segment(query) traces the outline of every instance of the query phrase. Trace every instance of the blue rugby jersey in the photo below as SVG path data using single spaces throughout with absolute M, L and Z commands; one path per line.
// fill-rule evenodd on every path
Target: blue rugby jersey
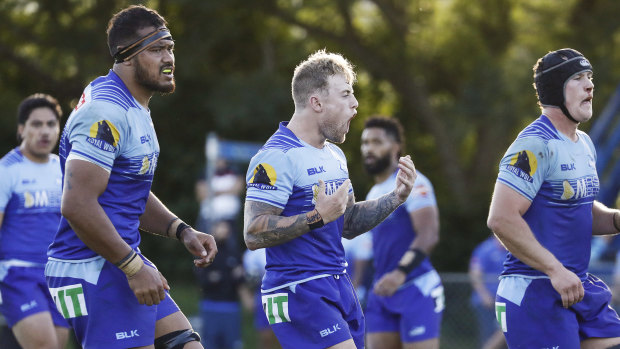
M 48 163 L 40 163 L 32 162 L 21 153 L 19 148 L 14 148 L 0 160 L 0 212 L 4 214 L 0 232 L 0 260 L 15 259 L 44 264 L 47 260 L 47 249 L 55 234 L 60 220 L 61 184 L 62 178 L 58 155 L 50 154 Z
M 107 188 L 98 200 L 120 235 L 133 249 L 140 244 L 139 217 L 143 214 L 150 191 L 159 153 L 159 146 L 149 110 L 142 107 L 133 97 L 122 81 L 112 70 L 108 75 L 97 78 L 86 87 L 78 104 L 68 119 L 60 140 L 59 152 L 63 174 L 66 161 L 73 159 L 79 159 L 91 162 L 110 172 Z M 95 252 L 88 248 L 77 236 L 63 216 L 56 235 L 47 255 L 60 259 L 84 259 L 96 256 Z
M 289 122 L 282 122 L 277 130 L 251 160 L 246 177 L 247 189 L 246 200 L 262 202 L 283 209 L 282 216 L 291 216 L 308 212 L 314 209 L 318 180 L 322 179 L 326 185 L 326 192 L 331 195 L 348 177 L 346 158 L 341 149 L 332 143 L 327 143 L 323 149 L 316 148 L 299 139 L 286 126 Z M 341 241 L 344 220 L 342 216 L 336 220 L 281 245 L 266 248 L 267 265 L 262 287 L 265 291 L 308 280 L 333 274 L 342 274 L 346 266 L 344 251 Z M 349 194 L 354 191 L 349 187 Z
M 578 140 L 574 142 L 558 131 L 546 116 L 542 115 L 521 132 L 502 158 L 497 181 L 508 186 L 532 202 L 523 217 L 528 224 L 537 240 L 557 258 L 565 267 L 574 272 L 584 281 L 590 255 L 592 231 L 592 211 L 593 203 L 599 191 L 599 181 L 596 169 L 596 152 L 593 144 L 587 133 L 577 130 Z M 543 276 L 543 273 L 528 266 L 509 252 L 505 262 L 503 275 L 514 274 L 530 276 Z
M 396 269 L 401 258 L 408 249 L 417 235 L 412 224 L 410 213 L 425 207 L 436 206 L 436 200 L 431 181 L 418 171 L 413 188 L 407 200 L 392 213 L 382 222 L 371 230 L 375 273 L 374 281 L 379 280 L 383 275 Z M 370 200 L 378 198 L 394 190 L 396 183 L 398 169 L 384 182 L 375 184 L 368 193 L 366 199 Z M 427 257 L 420 265 L 409 273 L 406 280 L 410 280 L 433 269 Z

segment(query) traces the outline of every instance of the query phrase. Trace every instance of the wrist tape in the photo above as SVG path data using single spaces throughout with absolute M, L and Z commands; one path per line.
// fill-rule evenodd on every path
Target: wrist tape
M 122 270 L 128 277 L 132 277 L 134 275 L 143 267 L 144 263 L 141 257 L 132 249 L 130 253 L 125 257 L 115 264 L 118 268 Z

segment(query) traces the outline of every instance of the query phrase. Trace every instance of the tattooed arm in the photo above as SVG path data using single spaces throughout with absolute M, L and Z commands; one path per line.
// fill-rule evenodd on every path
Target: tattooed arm
M 344 222 L 343 237 L 349 239 L 368 231 L 384 220 L 390 214 L 407 199 L 412 189 L 414 183 L 417 176 L 414 165 L 409 155 L 399 158 L 399 172 L 397 176 L 396 186 L 393 191 L 378 198 L 357 203 L 351 194 L 345 213 Z
M 244 237 L 247 247 L 251 250 L 278 245 L 289 241 L 304 234 L 310 230 L 306 222 L 306 215 L 302 214 L 294 216 L 285 217 L 279 215 L 283 210 L 279 208 L 265 203 L 247 200 L 245 204 L 244 215 Z
M 343 234 L 343 238 L 351 239 L 372 229 L 390 215 L 402 202 L 394 192 L 390 192 L 377 199 L 354 203 L 354 199 L 352 195 L 349 201 L 349 205 L 345 213 L 345 218 Z
M 244 237 L 247 247 L 251 250 L 278 245 L 289 241 L 310 231 L 308 223 L 322 219 L 325 224 L 333 221 L 344 214 L 346 207 L 350 182 L 348 178 L 332 195 L 325 194 L 325 183 L 319 179 L 319 187 L 314 210 L 294 216 L 285 217 L 280 215 L 283 210 L 277 207 L 261 202 L 246 200 L 244 214 Z

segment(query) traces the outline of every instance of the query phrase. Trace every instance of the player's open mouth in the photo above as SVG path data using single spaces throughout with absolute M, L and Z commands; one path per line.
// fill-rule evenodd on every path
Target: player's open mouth
M 173 71 L 173 69 L 169 67 L 162 69 L 162 71 L 161 72 L 166 75 L 172 75 Z

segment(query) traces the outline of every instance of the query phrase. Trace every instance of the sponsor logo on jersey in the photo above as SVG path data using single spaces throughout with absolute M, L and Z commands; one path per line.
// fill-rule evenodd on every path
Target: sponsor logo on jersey
M 565 179 L 562 183 L 562 192 L 561 199 L 564 200 L 574 199 L 576 200 L 589 197 L 596 197 L 598 194 L 600 189 L 599 185 L 599 181 L 597 176 L 587 176 L 570 181 Z
M 575 194 L 575 191 L 567 180 L 564 180 L 563 183 L 563 190 L 561 198 L 563 200 L 567 200 L 573 198 Z
M 262 300 L 263 308 L 268 320 L 271 325 L 279 323 L 290 322 L 291 320 L 289 315 L 288 298 L 288 293 L 275 293 L 277 294 L 263 295 Z
M 86 307 L 84 292 L 81 284 L 76 284 L 55 288 L 49 288 L 52 297 L 60 313 L 67 319 L 88 315 Z
M 335 193 L 338 189 L 344 182 L 344 180 L 342 180 L 338 182 L 326 182 L 325 185 L 325 192 L 327 195 L 331 195 Z M 312 189 L 313 196 L 312 199 L 312 204 L 316 205 L 317 196 L 318 198 L 319 188 L 318 184 L 313 184 Z
M 512 157 L 509 164 L 506 167 L 506 169 L 516 175 L 520 178 L 529 182 L 533 182 L 533 176 L 537 169 L 537 160 L 535 156 L 530 150 L 524 150 L 519 152 Z
M 275 190 L 278 188 L 274 185 L 276 184 L 277 176 L 275 169 L 270 165 L 266 163 L 260 163 L 254 168 L 253 175 L 248 184 L 248 187 L 252 187 L 263 190 Z
M 33 193 L 29 192 L 28 191 L 24 192 L 24 208 L 41 207 L 48 207 L 50 202 L 47 191 L 43 190 L 44 191 L 37 191 Z
M 85 139 L 88 143 L 102 150 L 109 152 L 115 152 L 118 144 L 119 138 L 119 133 L 116 127 L 108 120 L 101 120 L 92 124 L 89 131 L 89 136 Z

